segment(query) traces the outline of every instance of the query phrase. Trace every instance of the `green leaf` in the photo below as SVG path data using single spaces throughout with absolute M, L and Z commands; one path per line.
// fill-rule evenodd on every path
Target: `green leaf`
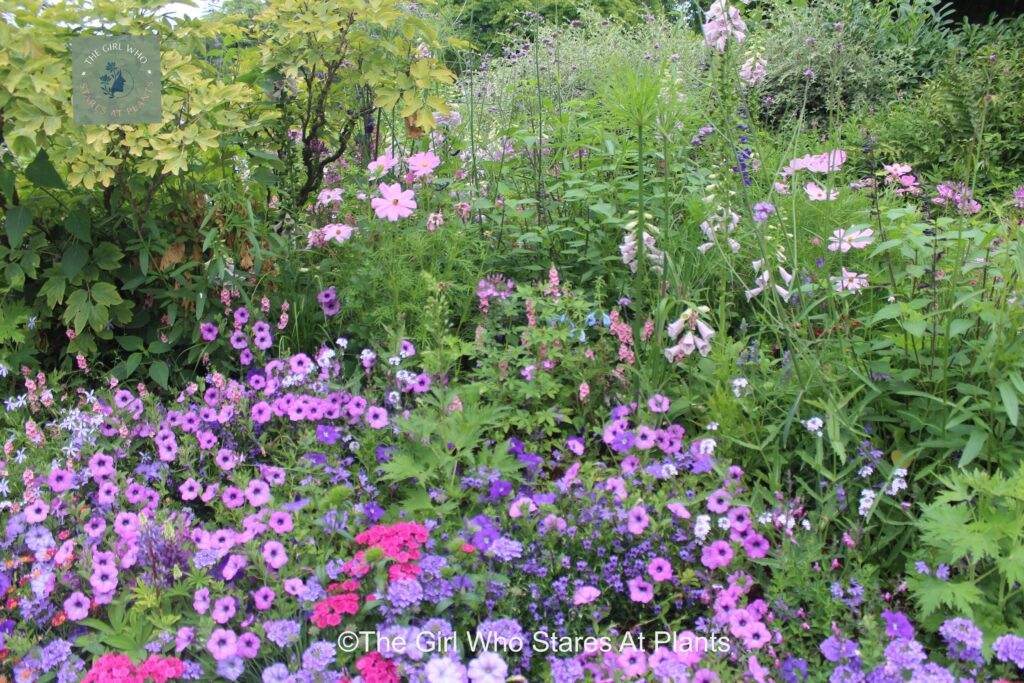
M 117 342 L 125 351 L 139 351 L 143 349 L 143 341 L 140 337 L 134 336 L 127 335 L 115 337 Z
M 999 570 L 1005 578 L 1007 584 L 1024 584 L 1024 545 L 1015 545 L 1009 555 L 997 559 L 996 564 Z
M 93 255 L 96 265 L 100 268 L 108 271 L 117 269 L 123 256 L 121 249 L 111 242 L 103 242 L 93 249 Z
M 126 360 L 124 364 L 125 372 L 124 379 L 134 374 L 141 363 L 143 356 L 141 353 L 132 353 Z
M 87 211 L 81 209 L 77 209 L 70 212 L 65 221 L 65 230 L 80 241 L 91 244 L 91 217 Z
M 44 188 L 59 189 L 65 189 L 65 184 L 50 161 L 47 153 L 45 149 L 40 149 L 35 158 L 25 170 L 25 175 L 28 180 L 36 185 Z
M 66 278 L 58 274 L 47 279 L 40 289 L 40 294 L 46 297 L 47 305 L 51 310 L 58 304 L 63 303 L 67 282 Z
M 1009 420 L 1014 427 L 1018 426 L 1019 414 L 1019 399 L 1015 387 L 1011 384 L 1009 380 L 1004 380 L 996 384 L 1002 399 L 1003 405 Z
M 16 175 L 8 169 L 4 168 L 0 165 L 0 192 L 13 203 L 14 191 Z
M 89 257 L 89 250 L 86 245 L 79 243 L 74 243 L 68 245 L 63 254 L 60 264 L 61 269 L 68 280 L 73 280 L 82 270 L 88 261 Z
M 967 442 L 962 452 L 959 464 L 959 468 L 964 468 L 976 458 L 984 446 L 988 436 L 987 432 L 979 428 L 975 428 L 971 432 Z
M 7 236 L 12 248 L 16 249 L 20 247 L 22 240 L 32 220 L 32 211 L 27 207 L 21 205 L 10 207 L 7 212 L 5 224 L 5 228 Z
M 163 388 L 167 387 L 169 376 L 169 369 L 167 364 L 163 361 L 157 361 L 150 365 L 148 373 L 150 378 Z
M 91 290 L 91 295 L 94 302 L 98 305 L 109 307 L 121 303 L 122 299 L 118 293 L 116 288 L 113 284 L 105 282 L 101 282 L 94 284 Z

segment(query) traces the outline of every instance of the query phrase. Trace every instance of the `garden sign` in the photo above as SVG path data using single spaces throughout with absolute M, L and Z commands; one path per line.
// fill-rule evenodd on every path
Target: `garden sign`
M 72 39 L 73 90 L 72 103 L 75 124 L 135 124 L 160 122 L 162 118 L 160 99 L 160 53 L 159 38 L 155 36 L 124 36 L 114 37 L 91 36 Z

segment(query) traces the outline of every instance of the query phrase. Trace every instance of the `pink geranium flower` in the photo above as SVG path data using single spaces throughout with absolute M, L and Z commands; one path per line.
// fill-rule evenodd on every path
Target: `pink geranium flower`
M 382 197 L 372 198 L 371 205 L 379 218 L 383 218 L 393 222 L 411 215 L 417 206 L 413 190 L 402 190 L 401 185 L 397 183 L 391 184 L 382 183 L 378 186 Z

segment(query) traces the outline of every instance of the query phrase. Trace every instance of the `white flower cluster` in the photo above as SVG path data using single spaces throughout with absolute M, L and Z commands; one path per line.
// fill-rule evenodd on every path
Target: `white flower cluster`
M 820 438 L 823 436 L 824 421 L 821 417 L 815 416 L 801 422 L 807 430 Z

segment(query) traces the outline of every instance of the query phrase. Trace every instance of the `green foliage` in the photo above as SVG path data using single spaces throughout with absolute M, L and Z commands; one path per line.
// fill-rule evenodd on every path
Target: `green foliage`
M 932 173 L 955 171 L 961 177 L 975 177 L 979 186 L 1011 187 L 1024 176 L 1018 171 L 1024 163 L 1024 96 L 1019 85 L 1024 76 L 1024 19 L 1013 22 L 1001 22 L 985 28 L 966 27 L 960 43 L 947 51 L 935 76 L 906 101 L 895 104 L 877 117 L 878 139 L 893 153 Z
M 1021 628 L 1024 600 L 1020 589 L 1024 572 L 1024 469 L 1008 476 L 999 471 L 991 473 L 975 469 L 938 477 L 944 487 L 933 502 L 925 505 L 917 522 L 921 544 L 914 558 L 925 563 L 930 571 L 924 573 L 913 567 L 907 581 L 924 617 L 940 622 L 950 611 L 972 618 L 986 633 L 997 634 Z M 939 576 L 939 567 L 944 567 L 945 575 Z

